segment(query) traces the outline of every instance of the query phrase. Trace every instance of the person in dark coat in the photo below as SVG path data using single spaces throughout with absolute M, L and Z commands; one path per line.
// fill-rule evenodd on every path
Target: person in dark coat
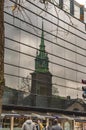
M 54 121 L 54 125 L 52 126 L 52 130 L 62 130 L 62 127 L 58 125 L 58 119 L 55 119 Z

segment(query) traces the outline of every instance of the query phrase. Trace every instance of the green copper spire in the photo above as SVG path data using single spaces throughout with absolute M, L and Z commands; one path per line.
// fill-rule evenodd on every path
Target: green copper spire
M 44 39 L 44 35 L 43 24 L 43 20 L 42 22 L 42 31 L 41 38 L 40 51 L 39 55 L 41 59 L 42 57 L 42 60 L 45 56 L 45 50 Z
M 42 28 L 41 41 L 40 50 L 45 50 L 44 39 L 44 35 L 43 24 L 43 20 L 42 23 Z
M 43 23 L 43 20 L 42 23 L 42 27 L 41 40 L 39 52 L 37 50 L 37 53 L 35 61 L 35 71 L 38 72 L 45 72 L 43 73 L 48 72 L 49 68 L 48 70 L 48 64 L 49 60 L 48 62 L 48 56 L 45 50 L 44 37 Z

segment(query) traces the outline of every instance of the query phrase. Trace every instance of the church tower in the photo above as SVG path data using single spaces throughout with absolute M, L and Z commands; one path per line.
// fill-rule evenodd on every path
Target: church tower
M 49 71 L 49 61 L 48 54 L 45 50 L 44 37 L 43 22 L 42 23 L 42 31 L 41 38 L 41 42 L 39 47 L 40 47 L 39 51 L 37 51 L 35 61 L 35 71 L 31 74 L 32 76 L 31 92 L 32 96 L 32 104 L 35 106 L 47 106 L 45 107 L 49 106 L 50 100 L 51 95 L 52 97 L 52 75 Z

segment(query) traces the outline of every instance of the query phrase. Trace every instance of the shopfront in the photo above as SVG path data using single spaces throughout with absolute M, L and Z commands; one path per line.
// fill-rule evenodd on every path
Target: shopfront
M 86 120 L 84 119 L 75 119 L 74 122 L 74 130 L 86 130 Z

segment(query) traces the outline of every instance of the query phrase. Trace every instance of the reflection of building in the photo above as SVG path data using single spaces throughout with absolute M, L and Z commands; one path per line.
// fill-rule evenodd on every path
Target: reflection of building
M 50 108 L 57 108 L 62 110 L 73 111 L 77 112 L 82 111 L 84 112 L 86 109 L 86 105 L 82 100 L 76 99 L 71 99 L 69 95 L 66 99 L 66 97 L 54 96 L 52 96 L 52 75 L 49 71 L 49 61 L 47 52 L 45 50 L 44 37 L 43 22 L 42 24 L 42 30 L 41 39 L 40 48 L 36 55 L 35 62 L 35 70 L 32 74 L 31 72 L 32 79 L 31 90 L 31 93 L 27 95 L 29 96 L 24 97 L 24 93 L 21 91 L 20 91 L 13 89 L 7 89 L 5 88 L 3 99 L 3 104 L 11 104 L 22 105 L 22 107 L 27 106 L 35 106 L 39 108 L 40 107 L 45 108 L 49 107 Z
M 44 37 L 43 22 L 42 25 L 42 30 L 41 39 L 40 48 L 36 55 L 35 62 L 35 70 L 32 74 L 31 72 L 32 79 L 31 90 L 31 94 L 27 94 L 29 95 L 26 97 L 24 97 L 24 93 L 15 89 L 7 89 L 5 88 L 3 99 L 3 104 L 7 104 L 9 107 L 10 103 L 12 105 L 16 105 L 16 110 L 18 105 L 21 105 L 22 109 L 26 106 L 28 107 L 37 106 L 33 108 L 39 108 L 39 107 L 47 109 L 48 106 L 51 109 L 55 108 L 54 109 L 56 112 L 57 108 L 61 110 L 67 110 L 63 112 L 67 114 L 66 111 L 71 111 L 71 113 L 75 113 L 76 111 L 76 114 L 81 114 L 77 112 L 85 112 L 86 108 L 86 104 L 81 100 L 81 101 L 77 99 L 72 99 L 68 97 L 69 98 L 57 96 L 52 96 L 52 75 L 49 71 L 49 61 L 47 53 L 45 50 Z M 68 127 L 68 123 L 67 122 L 65 128 Z M 49 112 L 49 109 L 48 110 Z M 62 114 L 62 111 L 61 112 Z
M 49 62 L 47 52 L 45 51 L 44 38 L 43 24 L 42 22 L 42 27 L 41 42 L 39 51 L 37 51 L 37 54 L 35 60 L 35 71 L 30 75 L 32 75 L 32 79 L 31 92 L 33 96 L 32 102 L 33 104 L 31 105 L 36 105 L 38 106 L 40 105 L 43 106 L 41 105 L 45 106 L 49 105 L 48 102 L 50 103 L 49 98 L 46 97 L 53 95 L 52 94 L 52 76 L 50 72 L 49 71 Z
M 54 108 L 64 109 L 70 111 L 70 110 L 73 111 L 85 111 L 85 104 L 81 99 L 81 101 L 78 99 L 71 99 L 69 95 L 66 99 L 66 97 L 54 96 L 52 96 L 52 75 L 49 71 L 49 61 L 47 53 L 45 50 L 44 38 L 43 23 L 42 24 L 42 30 L 41 39 L 40 48 L 38 52 L 37 50 L 35 61 L 35 70 L 32 74 L 31 72 L 32 79 L 31 88 L 31 94 L 28 96 L 24 98 L 24 105 L 28 105 L 33 106 L 41 107 L 45 108 L 49 106 L 49 107 Z
M 30 96 L 28 97 L 31 97 L 31 102 L 30 100 L 31 105 L 36 106 L 44 106 L 42 107 L 47 106 L 45 107 L 49 106 L 50 102 L 51 99 L 50 100 L 49 96 L 51 97 L 52 95 L 52 76 L 50 72 L 49 71 L 49 64 L 48 55 L 46 51 L 45 50 L 44 38 L 43 23 L 42 24 L 42 29 L 41 40 L 39 52 L 38 50 L 37 52 L 35 60 L 35 70 L 32 74 L 31 72 L 32 77 L 31 92 Z M 28 101 L 28 98 L 27 99 Z
M 86 109 L 85 104 L 82 99 L 77 99 L 79 98 L 75 99 L 69 99 L 69 101 L 67 101 L 67 105 L 66 110 L 75 111 L 85 111 Z
M 9 105 L 8 104 L 15 105 L 19 104 L 18 105 L 22 104 L 23 96 L 24 92 L 23 92 L 19 90 L 13 89 L 14 88 L 5 87 L 4 89 L 3 100 L 3 104 Z

